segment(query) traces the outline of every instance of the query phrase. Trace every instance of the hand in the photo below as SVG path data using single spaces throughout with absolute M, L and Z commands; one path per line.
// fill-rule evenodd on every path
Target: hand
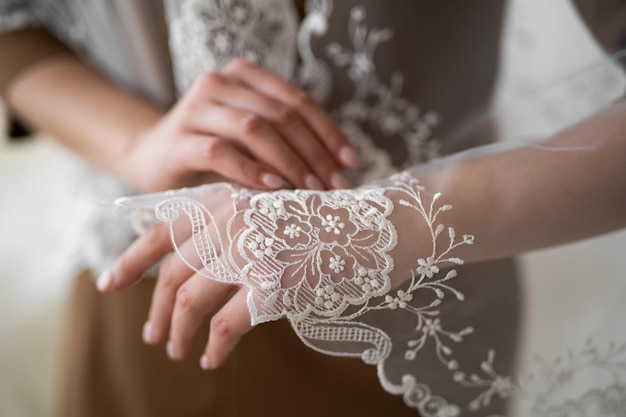
M 148 344 L 158 344 L 167 341 L 167 354 L 173 360 L 181 360 L 187 355 L 196 332 L 207 316 L 216 311 L 211 320 L 210 338 L 200 362 L 203 369 L 212 369 L 221 365 L 242 336 L 252 328 L 250 316 L 246 302 L 248 289 L 235 274 L 228 274 L 232 279 L 211 280 L 197 270 L 202 268 L 201 261 L 196 254 L 189 222 L 182 216 L 176 224 L 176 236 L 177 248 L 183 256 L 172 254 L 172 243 L 168 223 L 156 223 L 137 239 L 117 260 L 110 270 L 101 275 L 97 283 L 100 291 L 116 291 L 127 287 L 141 278 L 145 272 L 165 256 L 169 255 L 160 267 L 147 322 L 144 326 L 143 335 L 144 342 Z M 212 225 L 225 225 L 234 217 L 231 195 L 232 188 L 222 183 L 205 186 L 202 200 L 212 207 Z M 216 268 L 214 277 L 218 276 L 218 271 L 238 269 L 233 265 L 226 267 L 223 261 L 213 263 Z M 214 233 L 218 231 L 211 229 L 211 240 L 218 240 Z M 194 267 L 190 268 L 187 262 L 193 262 Z M 184 191 L 174 193 L 179 197 Z M 225 255 L 221 248 L 218 253 Z
M 278 77 L 243 60 L 235 60 L 220 72 L 207 74 L 199 78 L 190 90 L 158 124 L 141 135 L 132 148 L 126 165 L 129 181 L 141 191 L 155 191 L 213 182 L 217 174 L 245 185 L 264 190 L 277 189 L 289 185 L 295 188 L 320 189 L 345 188 L 350 186 L 339 171 L 344 168 L 354 168 L 358 163 L 357 156 L 342 133 L 321 107 L 304 92 Z
M 439 271 L 439 264 L 463 262 L 447 255 L 459 245 L 471 243 L 471 237 L 465 235 L 459 243 L 450 228 L 448 250 L 436 255 L 435 243 L 444 226 L 434 224 L 438 215 L 450 209 L 446 206 L 432 210 L 438 197 L 423 193 L 433 202 L 424 208 L 422 197 L 423 189 L 416 180 L 403 176 L 389 178 L 390 187 L 368 187 L 356 190 L 255 192 L 226 184 L 217 184 L 165 193 L 122 199 L 120 204 L 136 208 L 151 209 L 164 224 L 157 224 L 137 240 L 98 281 L 98 287 L 105 291 L 122 289 L 136 280 L 174 246 L 178 256 L 169 257 L 162 266 L 144 336 L 148 343 L 162 342 L 169 334 L 168 353 L 174 360 L 184 357 L 199 326 L 208 314 L 217 310 L 211 321 L 211 333 L 202 362 L 203 367 L 218 367 L 251 325 L 284 317 L 290 320 L 301 337 L 313 344 L 320 333 L 312 330 L 317 324 L 347 327 L 341 315 L 354 313 L 349 306 L 361 306 L 360 310 L 403 307 L 411 299 L 410 292 L 416 289 L 427 279 L 432 281 L 423 285 L 431 290 L 453 276 L 433 278 Z M 376 306 L 368 304 L 370 299 L 383 295 L 413 276 L 407 291 L 398 291 L 397 297 L 388 296 Z M 427 243 L 415 245 L 415 236 L 432 237 L 432 247 Z M 386 351 L 379 345 L 374 356 L 369 351 L 363 359 L 373 360 Z M 394 226 L 396 222 L 403 225 L 399 230 Z
M 211 280 L 193 271 L 175 254 L 171 254 L 161 265 L 153 294 L 147 321 L 144 326 L 143 339 L 146 344 L 155 345 L 168 341 L 166 351 L 169 358 L 173 360 L 181 360 L 187 356 L 196 333 L 205 319 L 213 313 L 210 324 L 210 336 L 199 364 L 205 369 L 215 369 L 224 362 L 241 337 L 252 328 L 249 311 L 246 302 L 248 288 L 244 286 L 227 284 Z M 170 235 L 166 224 L 160 223 L 155 225 L 130 246 L 118 260 L 109 273 L 99 279 L 98 288 L 105 291 L 121 290 L 139 279 L 156 262 L 171 251 Z

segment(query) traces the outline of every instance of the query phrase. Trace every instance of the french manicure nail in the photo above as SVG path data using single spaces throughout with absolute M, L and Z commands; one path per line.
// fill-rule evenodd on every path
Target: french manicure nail
M 277 175 L 270 173 L 264 173 L 266 174 L 262 174 L 260 178 L 262 183 L 266 186 L 270 188 L 275 189 L 280 188 L 285 182 L 284 180 Z
M 359 165 L 359 159 L 357 154 L 350 146 L 345 146 L 340 149 L 338 154 L 341 161 L 346 167 L 356 169 Z
M 97 278 L 96 285 L 97 289 L 102 292 L 106 291 L 109 288 L 112 278 L 111 272 L 107 270 L 100 274 L 101 275 Z
M 207 370 L 211 369 L 211 368 L 208 356 L 204 355 L 203 354 L 200 360 L 200 367 L 205 370 Z
M 304 183 L 307 189 L 316 190 L 322 190 L 324 189 L 323 185 L 314 175 L 309 173 L 305 176 Z
M 153 329 L 151 324 L 148 320 L 144 325 L 143 327 L 142 336 L 144 343 L 148 344 L 152 344 L 155 343 L 154 338 L 154 334 Z
M 341 173 L 337 172 L 333 174 L 332 174 L 330 178 L 330 182 L 334 189 L 346 189 L 351 187 L 351 185 L 347 180 Z
M 177 353 L 174 348 L 173 343 L 170 341 L 168 341 L 166 347 L 166 352 L 168 357 L 172 360 L 178 360 L 178 358 L 176 354 Z

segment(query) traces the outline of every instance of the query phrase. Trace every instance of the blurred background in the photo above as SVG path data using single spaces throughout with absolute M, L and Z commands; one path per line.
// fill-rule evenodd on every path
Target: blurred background
M 77 160 L 50 140 L 38 136 L 28 140 L 9 143 L 5 137 L 0 138 L 0 417 L 48 417 L 55 403 L 64 312 L 64 301 L 68 291 L 72 254 L 68 241 L 73 239 L 71 205 Z M 623 93 L 626 76 L 615 66 L 607 65 L 602 52 L 590 36 L 567 0 L 512 0 L 510 4 L 503 50 L 502 72 L 495 102 L 503 137 L 518 137 L 532 133 L 553 131 L 608 103 Z M 556 332 L 535 331 L 531 323 L 540 321 L 544 324 L 536 328 L 549 329 L 551 320 L 557 327 L 569 322 L 575 331 L 565 334 L 582 334 L 597 327 L 601 319 L 590 312 L 582 322 L 566 320 L 567 310 L 551 308 L 550 298 L 566 289 L 574 307 L 590 297 L 617 303 L 624 294 L 614 290 L 617 282 L 624 279 L 626 232 L 620 232 L 565 247 L 533 253 L 523 257 L 523 266 L 533 278 L 526 289 L 537 304 L 527 312 L 526 347 L 528 352 L 541 351 L 550 355 L 551 346 L 563 347 L 563 343 L 551 343 L 561 336 Z M 568 275 L 574 272 L 590 276 L 587 287 L 568 285 Z M 540 107 L 530 98 L 527 105 L 519 98 L 536 96 L 546 86 L 552 87 L 543 93 Z M 0 125 L 0 132 L 5 132 L 5 125 Z

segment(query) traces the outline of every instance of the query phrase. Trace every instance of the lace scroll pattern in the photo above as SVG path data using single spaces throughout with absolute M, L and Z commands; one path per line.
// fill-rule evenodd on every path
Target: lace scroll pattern
M 248 287 L 248 306 L 253 324 L 287 317 L 298 335 L 308 346 L 322 352 L 340 356 L 354 356 L 383 368 L 392 348 L 392 340 L 385 330 L 368 322 L 368 313 L 401 310 L 415 318 L 416 328 L 404 349 L 405 361 L 412 361 L 429 342 L 435 346 L 438 360 L 450 371 L 457 368 L 449 342 L 458 343 L 474 331 L 471 327 L 449 330 L 438 318 L 438 310 L 443 298 L 451 296 L 462 301 L 463 295 L 449 284 L 456 276 L 455 270 L 444 271 L 442 267 L 464 262 L 453 254 L 458 246 L 474 243 L 471 235 L 457 236 L 455 230 L 442 224 L 443 216 L 453 207 L 440 203 L 441 195 L 428 193 L 416 178 L 405 172 L 391 177 L 389 187 L 374 186 L 325 192 L 302 190 L 262 193 L 231 185 L 212 185 L 144 197 L 131 197 L 119 201 L 123 206 L 153 208 L 157 219 L 169 223 L 175 249 L 190 267 L 207 278 Z M 404 395 L 409 404 L 423 412 L 433 407 L 433 402 L 447 406 L 446 401 L 431 394 L 427 385 L 417 383 L 414 377 L 406 375 L 400 386 L 383 379 L 383 384 L 389 391 Z M 416 248 L 425 255 L 417 257 L 411 270 L 402 270 L 394 260 L 398 253 L 409 254 Z M 414 243 L 410 248 L 398 248 L 398 240 Z M 415 238 L 415 230 L 427 230 L 426 236 Z M 230 206 L 228 215 L 224 215 L 224 201 Z M 401 281 L 406 281 L 401 290 L 397 287 Z

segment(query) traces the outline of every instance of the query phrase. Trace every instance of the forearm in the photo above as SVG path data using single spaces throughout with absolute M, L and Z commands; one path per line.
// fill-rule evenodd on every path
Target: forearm
M 446 222 L 460 233 L 470 233 L 476 236 L 476 245 L 458 247 L 458 256 L 468 261 L 475 261 L 498 258 L 565 243 L 611 231 L 626 226 L 626 103 L 621 102 L 553 136 L 538 146 L 525 146 L 514 150 L 466 160 L 432 172 L 421 178 L 427 189 L 443 193 L 442 201 L 453 205 L 454 209 L 446 214 Z
M 93 164 L 116 175 L 132 184 L 133 180 L 128 163 L 128 155 L 138 137 L 160 119 L 162 111 L 117 87 L 72 55 L 68 54 L 60 54 L 43 59 L 27 68 L 14 77 L 8 87 L 6 97 L 10 108 L 23 120 L 32 126 L 47 132 L 66 146 L 79 154 Z

